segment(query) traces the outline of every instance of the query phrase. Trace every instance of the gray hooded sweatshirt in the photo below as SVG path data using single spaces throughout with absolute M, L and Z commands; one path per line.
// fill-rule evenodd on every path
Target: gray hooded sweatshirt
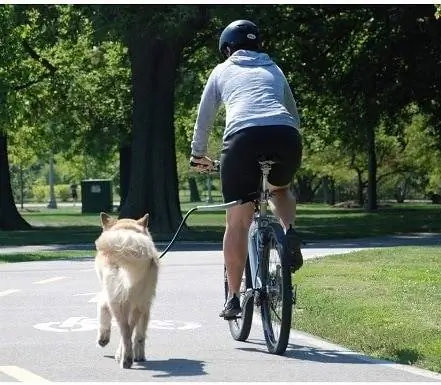
M 206 155 L 209 132 L 213 124 L 218 109 L 221 103 L 225 103 L 226 111 L 226 125 L 223 136 L 223 141 L 234 133 L 245 128 L 256 126 L 287 125 L 299 130 L 300 124 L 296 103 L 285 76 L 282 71 L 270 58 L 267 54 L 244 50 L 238 50 L 225 61 L 214 68 L 209 77 L 203 92 L 194 129 L 192 144 L 192 154 L 198 156 Z

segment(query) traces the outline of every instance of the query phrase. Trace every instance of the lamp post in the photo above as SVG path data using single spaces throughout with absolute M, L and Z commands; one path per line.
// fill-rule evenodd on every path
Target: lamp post
M 54 166 L 53 153 L 51 153 L 49 163 L 49 187 L 50 199 L 47 207 L 51 209 L 55 209 L 58 207 L 57 206 L 54 189 L 55 178 L 54 171 Z

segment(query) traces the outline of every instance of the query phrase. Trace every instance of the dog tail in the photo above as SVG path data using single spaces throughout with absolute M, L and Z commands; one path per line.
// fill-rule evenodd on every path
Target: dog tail
M 158 253 L 152 239 L 146 234 L 124 229 L 104 231 L 95 242 L 96 249 L 106 255 L 109 261 L 122 266 L 127 265 L 136 265 L 140 266 L 149 262 L 159 265 Z

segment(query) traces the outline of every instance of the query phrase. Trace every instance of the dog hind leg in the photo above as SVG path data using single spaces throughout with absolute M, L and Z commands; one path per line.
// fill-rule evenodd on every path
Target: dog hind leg
M 132 331 L 130 327 L 128 313 L 129 307 L 127 303 L 123 305 L 116 303 L 111 303 L 112 311 L 114 315 L 120 330 L 121 336 L 120 344 L 115 355 L 116 362 L 119 362 L 122 368 L 130 368 L 133 363 L 132 347 L 131 334 Z
M 141 362 L 146 360 L 145 355 L 145 346 L 146 332 L 149 319 L 149 308 L 143 313 L 142 313 L 135 328 L 135 334 L 133 344 L 133 353 L 135 362 Z
M 111 324 L 112 316 L 108 305 L 106 301 L 101 297 L 98 301 L 97 305 L 98 321 L 99 326 L 97 340 L 97 344 L 102 347 L 106 346 L 110 342 L 111 328 Z

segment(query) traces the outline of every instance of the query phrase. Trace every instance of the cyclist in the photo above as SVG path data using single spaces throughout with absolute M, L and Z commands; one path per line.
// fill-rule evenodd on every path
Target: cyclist
M 254 208 L 252 200 L 257 196 L 252 194 L 258 190 L 261 174 L 258 161 L 261 156 L 275 156 L 280 163 L 274 164 L 268 178 L 271 188 L 271 200 L 273 211 L 278 217 L 286 233 L 285 240 L 285 249 L 293 272 L 300 268 L 303 263 L 299 239 L 293 227 L 295 216 L 296 201 L 289 187 L 295 173 L 301 164 L 302 150 L 302 139 L 299 129 L 300 124 L 296 103 L 287 81 L 282 71 L 266 53 L 260 51 L 260 36 L 258 28 L 253 22 L 246 20 L 237 20 L 228 25 L 221 34 L 219 40 L 219 50 L 225 61 L 214 68 L 209 77 L 201 97 L 191 145 L 191 162 L 199 172 L 212 166 L 212 161 L 207 155 L 207 145 L 209 132 L 220 104 L 224 102 L 226 109 L 226 125 L 223 136 L 223 147 L 220 159 L 220 173 L 223 198 L 225 202 L 246 198 L 243 204 L 228 209 L 226 215 L 226 227 L 223 242 L 223 250 L 229 289 L 228 298 L 219 316 L 225 318 L 237 316 L 241 311 L 240 300 L 240 287 L 247 256 L 248 231 L 253 217 Z

